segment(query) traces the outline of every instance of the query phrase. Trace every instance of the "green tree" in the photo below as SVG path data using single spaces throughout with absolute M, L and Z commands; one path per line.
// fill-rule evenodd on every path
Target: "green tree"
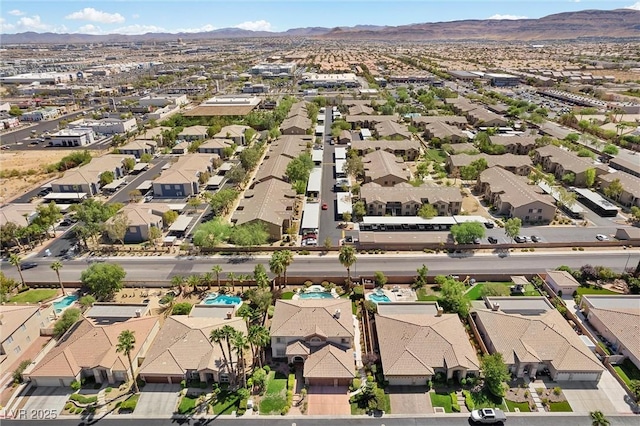
M 253 278 L 258 288 L 265 288 L 269 287 L 269 278 L 267 274 L 265 266 L 260 263 L 255 265 L 253 274 Z
M 126 170 L 130 171 L 134 169 L 136 164 L 135 159 L 133 158 L 128 157 L 123 160 L 123 166 Z
M 611 144 L 607 144 L 603 149 L 603 153 L 611 155 L 618 155 L 619 151 L 618 147 L 615 145 Z
M 484 225 L 479 222 L 464 222 L 466 223 L 457 224 L 452 226 L 450 231 L 455 241 L 461 244 L 469 244 L 473 242 L 476 238 L 483 238 L 485 235 L 485 229 Z
M 234 384 L 236 383 L 236 374 L 235 374 L 233 358 L 232 353 L 232 339 L 239 333 L 236 329 L 229 325 L 223 325 L 222 330 L 226 342 L 229 355 L 230 369 L 231 374 L 232 378 L 231 383 Z
M 56 274 L 60 288 L 61 288 L 62 294 L 63 296 L 66 295 L 65 289 L 62 282 L 60 274 L 60 270 L 63 266 L 62 262 L 58 261 L 54 261 L 50 266 L 50 267 Z
M 85 309 L 86 309 L 92 306 L 96 301 L 94 297 L 90 295 L 86 295 L 81 297 L 78 301 L 81 306 Z
M 596 177 L 596 171 L 594 168 L 590 168 L 585 171 L 585 185 L 589 188 L 593 187 L 595 183 Z
M 100 186 L 104 186 L 109 184 L 113 182 L 115 178 L 114 174 L 112 171 L 108 170 L 100 174 Z
M 259 223 L 250 223 L 239 225 L 237 225 L 231 229 L 230 238 L 230 242 L 239 246 L 258 246 L 266 244 L 269 238 L 269 234 L 266 227 L 263 223 Z
M 229 209 L 240 193 L 237 190 L 229 188 L 223 188 L 210 197 L 209 198 L 209 203 L 212 211 L 217 215 L 223 215 L 227 213 Z
M 37 215 L 33 222 L 33 223 L 42 227 L 42 229 L 47 230 L 51 229 L 53 235 L 55 235 L 55 231 L 54 226 L 63 216 L 59 207 L 53 202 L 40 204 L 36 209 Z
M 163 234 L 161 229 L 156 226 L 150 226 L 149 231 L 149 239 L 153 244 L 155 246 L 160 238 L 161 238 Z
M 559 206 L 563 206 L 569 208 L 570 208 L 575 204 L 577 200 L 577 196 L 575 192 L 569 191 L 563 187 L 559 187 L 555 190 L 557 191 L 558 200 L 557 202 Z
M 363 201 L 359 200 L 360 201 L 355 202 L 352 207 L 352 219 L 355 219 L 355 221 L 360 221 L 366 214 L 366 207 Z
M 94 239 L 102 233 L 106 221 L 117 213 L 124 205 L 117 203 L 107 204 L 92 198 L 83 201 L 82 203 L 72 205 L 71 209 L 75 212 L 75 217 L 80 222 L 77 227 L 79 236 L 83 241 L 86 247 L 86 239 L 92 238 Z
M 425 264 L 421 264 L 423 265 L 417 269 L 417 275 L 414 279 L 412 286 L 413 289 L 418 289 L 422 288 L 427 285 L 428 281 L 427 283 L 428 268 Z
M 200 199 L 197 197 L 193 197 L 189 199 L 187 203 L 188 207 L 192 208 L 194 212 L 197 212 L 199 207 L 201 203 Z
M 153 155 L 152 155 L 149 153 L 143 153 L 140 158 L 140 162 L 143 163 L 150 163 L 153 159 Z
M 221 284 L 220 281 L 220 275 L 223 270 L 221 266 L 219 265 L 214 265 L 212 268 L 212 272 L 215 274 L 216 278 L 216 282 L 218 289 L 219 291 L 220 289 Z
M 176 221 L 179 216 L 179 215 L 176 211 L 172 210 L 168 210 L 162 214 L 163 223 L 165 227 L 168 227 Z
M 123 330 L 118 336 L 118 342 L 116 346 L 116 353 L 124 353 L 127 357 L 131 374 L 131 379 L 133 382 L 134 393 L 137 394 L 140 392 L 138 386 L 131 356 L 131 352 L 135 349 L 136 340 L 134 335 L 134 331 L 128 330 Z
M 503 397 L 505 394 L 505 382 L 510 379 L 510 374 L 507 365 L 506 365 L 500 352 L 493 353 L 495 354 L 481 356 L 481 369 L 485 378 L 485 386 L 490 393 L 498 397 Z
M 102 300 L 111 298 L 115 292 L 121 290 L 123 285 L 122 282 L 126 275 L 126 273 L 120 265 L 108 263 L 93 263 L 81 273 L 81 281 L 83 285 L 87 287 L 98 300 Z
M 293 262 L 294 261 L 294 257 L 293 253 L 289 250 L 279 250 L 281 261 L 283 265 L 283 271 L 284 285 L 285 287 L 288 283 L 287 276 L 287 271 L 289 267 Z
M 615 200 L 616 199 L 622 194 L 624 188 L 623 187 L 621 183 L 620 179 L 615 179 L 607 186 L 603 189 L 603 192 L 607 197 Z
M 231 353 L 228 357 L 224 349 L 223 342 L 226 338 L 226 334 L 221 328 L 217 328 L 210 331 L 210 340 L 211 342 L 219 345 L 224 361 L 224 365 L 227 369 L 228 374 L 231 376 L 231 365 L 229 360 Z
M 246 372 L 244 355 L 246 350 L 250 348 L 248 339 L 242 332 L 235 331 L 231 338 L 231 343 L 235 350 L 236 351 L 238 363 L 237 364 L 238 371 L 237 372 L 241 379 L 242 387 L 246 387 Z
M 606 417 L 601 411 L 597 410 L 598 411 L 594 411 L 590 412 L 591 424 L 593 426 L 609 426 L 610 422 Z
M 378 287 L 382 288 L 387 282 L 387 278 L 383 272 L 381 271 L 378 271 L 374 272 L 374 279 L 376 287 Z
M 432 205 L 427 203 L 428 204 L 423 204 L 420 208 L 418 212 L 418 216 L 425 219 L 430 219 L 436 216 L 438 216 L 438 212 L 436 208 Z
M 632 220 L 636 221 L 640 221 L 640 207 L 634 206 L 632 206 L 631 209 Z
M 338 259 L 342 266 L 346 268 L 347 272 L 347 281 L 349 286 L 351 286 L 351 276 L 350 272 L 351 272 L 350 268 L 357 260 L 354 247 L 349 245 L 343 245 L 340 249 Z
M 18 286 L 18 283 L 14 280 L 10 278 L 6 277 L 4 273 L 0 271 L 0 303 L 7 303 L 9 296 L 14 289 Z
M 19 117 L 23 114 L 21 109 L 16 105 L 12 105 L 8 113 L 13 117 Z
M 514 217 L 516 218 L 511 218 L 505 221 L 504 227 L 505 231 L 505 235 L 511 239 L 511 242 L 513 242 L 513 239 L 520 234 L 521 226 L 522 226 L 522 222 L 520 218 Z
M 128 217 L 124 212 L 118 213 L 105 224 L 105 230 L 108 236 L 111 241 L 119 241 L 123 246 L 125 237 L 130 225 L 130 221 Z
M 22 288 L 23 287 L 27 286 L 22 273 L 21 264 L 22 260 L 21 257 L 16 254 L 12 253 L 11 255 L 10 253 L 9 263 L 17 269 L 20 279 Z
M 576 177 L 574 173 L 570 172 L 566 172 L 561 178 L 562 182 L 568 185 L 573 185 Z
M 437 276 L 436 279 L 436 283 L 440 285 L 441 289 L 441 294 L 440 301 L 443 307 L 447 312 L 458 313 L 461 317 L 466 318 L 469 312 L 470 303 L 465 294 L 466 289 L 464 284 L 450 277 Z
M 230 225 L 219 218 L 215 218 L 214 220 L 202 223 L 197 227 L 193 237 L 193 241 L 194 245 L 204 248 L 212 248 L 217 246 L 223 242 L 227 241 L 231 235 L 232 231 Z
M 173 315 L 188 315 L 190 312 L 193 306 L 191 303 L 185 302 L 174 304 L 171 313 Z
M 357 156 L 350 156 L 346 159 L 343 170 L 346 175 L 351 176 L 358 177 L 364 175 L 364 164 L 361 157 Z
M 264 349 L 270 342 L 270 336 L 269 331 L 266 327 L 258 325 L 252 325 L 248 330 L 248 339 L 250 343 L 254 349 L 254 361 L 257 357 L 260 368 L 262 368 L 263 357 Z
M 283 260 L 280 254 L 280 251 L 274 251 L 269 261 L 269 268 L 271 272 L 277 276 L 278 286 L 280 287 L 282 286 L 281 277 L 285 269 L 284 265 Z
M 54 335 L 57 338 L 61 337 L 70 328 L 80 319 L 81 313 L 79 309 L 75 308 L 67 308 L 63 313 L 54 326 Z

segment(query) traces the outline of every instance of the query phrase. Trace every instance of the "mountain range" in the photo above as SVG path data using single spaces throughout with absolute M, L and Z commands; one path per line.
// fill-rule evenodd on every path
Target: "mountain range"
M 555 14 L 536 19 L 504 20 L 466 20 L 431 23 L 422 23 L 398 26 L 385 26 L 365 25 L 332 28 L 316 27 L 296 28 L 281 32 L 252 31 L 235 28 L 224 28 L 207 32 L 191 33 L 149 33 L 138 35 L 126 35 L 114 34 L 102 35 L 43 33 L 28 32 L 15 34 L 2 34 L 0 40 L 2 44 L 45 44 L 156 41 L 174 41 L 179 38 L 185 40 L 296 37 L 305 37 L 322 39 L 414 41 L 533 41 L 595 39 L 599 38 L 618 39 L 640 38 L 640 11 L 631 9 L 618 9 L 616 10 L 588 10 Z

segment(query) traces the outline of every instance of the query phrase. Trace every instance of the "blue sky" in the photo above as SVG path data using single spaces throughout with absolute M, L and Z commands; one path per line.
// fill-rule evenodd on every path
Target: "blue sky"
M 640 10 L 640 1 L 634 0 L 330 0 L 326 1 L 296 0 L 275 1 L 269 0 L 119 0 L 104 1 L 3 0 L 0 15 L 0 33 L 16 33 L 28 31 L 43 32 L 99 34 L 142 34 L 148 32 L 189 32 L 208 31 L 220 28 L 234 27 L 252 30 L 283 31 L 291 28 L 317 26 L 327 27 L 350 26 L 361 24 L 384 25 L 398 25 L 427 22 L 451 21 L 465 19 L 512 19 L 537 18 L 555 13 L 588 9 L 610 10 L 620 8 L 632 8 Z

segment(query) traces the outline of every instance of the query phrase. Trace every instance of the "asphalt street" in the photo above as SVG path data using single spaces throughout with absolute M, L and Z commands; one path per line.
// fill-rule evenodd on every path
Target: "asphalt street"
M 322 165 L 323 171 L 321 189 L 321 194 L 322 202 L 328 203 L 328 210 L 321 210 L 320 216 L 318 244 L 323 245 L 324 241 L 327 237 L 331 238 L 333 246 L 337 246 L 342 236 L 342 232 L 338 227 L 339 221 L 336 220 L 337 214 L 337 203 L 335 193 L 332 191 L 335 183 L 334 162 L 334 155 L 335 147 L 329 143 L 327 138 L 331 136 L 332 113 L 332 108 L 328 106 L 325 113 L 325 132 L 322 143 L 324 147 L 323 161 Z
M 309 426 L 328 425 L 351 426 L 451 426 L 472 425 L 467 416 L 461 415 L 448 415 L 444 417 L 370 417 L 344 418 L 276 417 L 266 417 L 260 416 L 236 418 L 223 417 L 213 418 L 182 418 L 160 419 L 138 418 L 130 416 L 118 416 L 118 418 L 107 418 L 101 419 L 93 418 L 48 420 L 44 421 L 30 420 L 27 424 L 31 426 L 45 426 L 53 424 L 59 426 L 87 426 L 91 425 L 114 426 L 126 425 L 139 426 L 163 426 L 178 425 L 201 426 L 209 425 L 224 426 L 250 425 L 259 426 Z M 549 413 L 540 415 L 513 415 L 509 417 L 507 425 L 526 426 L 584 426 L 592 424 L 588 416 L 567 414 L 555 415 Z M 638 418 L 632 416 L 607 416 L 611 426 L 638 426 Z M 2 426 L 16 426 L 25 425 L 24 421 L 14 420 L 2 420 Z
M 476 253 L 465 255 L 416 253 L 408 255 L 368 255 L 358 254 L 356 263 L 352 267 L 352 276 L 371 275 L 376 271 L 382 270 L 387 276 L 414 276 L 417 268 L 424 264 L 428 266 L 430 275 L 444 275 L 448 274 L 465 275 L 502 273 L 507 274 L 521 274 L 538 273 L 564 265 L 576 268 L 586 264 L 606 266 L 620 272 L 626 267 L 635 267 L 640 261 L 640 251 L 619 249 L 599 252 L 514 252 L 502 258 L 496 253 Z M 225 256 L 182 258 L 154 257 L 99 259 L 103 261 L 117 263 L 125 269 L 127 281 L 154 283 L 165 282 L 175 275 L 185 276 L 194 273 L 200 274 L 211 271 L 212 266 L 218 264 L 223 267 L 223 276 L 230 272 L 239 273 L 251 273 L 257 263 L 267 265 L 270 255 L 247 256 Z M 337 252 L 326 255 L 296 255 L 288 271 L 288 276 L 311 277 L 339 277 L 346 276 L 346 271 L 339 262 Z M 27 282 L 56 283 L 57 279 L 48 266 L 54 259 L 44 258 L 36 260 L 39 266 L 22 272 Z M 60 274 L 63 281 L 78 281 L 81 273 L 89 265 L 86 259 L 64 261 Z M 0 269 L 8 276 L 14 279 L 20 279 L 16 269 L 4 260 L 0 265 Z

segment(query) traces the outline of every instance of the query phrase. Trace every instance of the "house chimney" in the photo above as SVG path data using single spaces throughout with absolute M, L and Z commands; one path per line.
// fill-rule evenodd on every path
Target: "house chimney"
M 139 309 L 138 308 L 135 312 L 135 316 L 137 317 L 141 317 L 141 310 Z
M 230 320 L 231 318 L 232 320 L 232 315 L 233 315 L 232 311 L 228 311 L 226 314 L 226 318 Z
M 500 304 L 496 302 L 494 303 L 492 303 L 492 305 L 491 310 L 494 311 L 499 311 L 500 309 Z
M 437 307 L 437 312 L 436 316 L 439 317 L 441 317 L 442 316 L 444 311 L 442 307 L 438 306 Z
M 334 312 L 334 317 L 337 319 L 339 319 L 341 314 L 341 310 L 340 309 L 336 309 L 335 314 Z

